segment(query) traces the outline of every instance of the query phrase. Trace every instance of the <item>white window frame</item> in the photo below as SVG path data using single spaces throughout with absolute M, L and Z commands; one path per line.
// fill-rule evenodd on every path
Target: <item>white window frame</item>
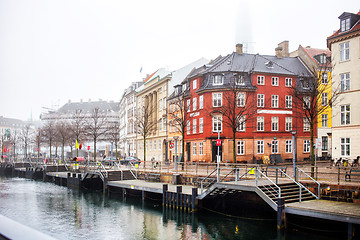
M 257 119 L 257 131 L 264 131 L 264 116 L 258 116 Z
M 350 104 L 345 104 L 347 105 L 341 105 L 340 108 L 340 125 L 350 125 L 351 123 L 351 108 Z
M 323 72 L 322 75 L 321 82 L 323 85 L 327 85 L 328 83 L 328 73 L 327 72 Z
M 272 86 L 279 86 L 279 77 L 272 77 L 271 84 L 272 82 Z
M 349 157 L 351 153 L 351 139 L 349 138 L 340 138 L 340 155 L 343 157 Z
M 304 140 L 303 143 L 303 152 L 306 153 L 310 153 L 310 140 Z
M 257 143 L 257 154 L 264 154 L 264 140 L 258 140 Z
M 340 30 L 340 32 L 348 31 L 350 28 L 350 18 L 346 18 L 346 19 L 341 20 L 340 25 L 341 25 Z
M 223 85 L 224 79 L 224 75 L 220 74 L 218 74 L 214 76 L 213 79 L 213 85 L 215 86 L 219 85 Z
M 279 117 L 271 117 L 271 131 L 279 131 Z
M 235 84 L 238 85 L 245 85 L 245 79 L 243 75 L 238 74 L 238 75 L 235 76 Z
M 328 104 L 328 93 L 324 92 L 321 94 L 321 102 L 322 106 L 327 106 Z
M 222 105 L 222 93 L 213 93 L 212 96 L 213 107 L 221 107 Z
M 197 79 L 194 79 L 193 82 L 193 89 L 196 89 L 197 87 Z
M 341 92 L 345 92 L 350 90 L 350 73 L 342 73 L 344 74 L 340 74 L 340 90 Z
M 203 155 L 203 142 L 199 142 L 199 155 Z
M 311 99 L 310 96 L 304 96 L 303 99 L 303 108 L 306 109 L 310 109 L 310 103 Z
M 199 118 L 199 133 L 203 133 L 203 118 Z
M 265 105 L 265 94 L 257 94 L 257 107 L 264 107 Z
M 257 76 L 257 84 L 260 85 L 265 85 L 265 76 Z
M 342 62 L 350 60 L 350 42 L 348 41 L 346 42 L 344 42 L 339 44 L 340 54 L 340 62 Z
M 197 119 L 193 119 L 193 134 L 196 134 L 197 132 Z
M 292 117 L 285 117 L 285 131 L 291 131 L 292 129 Z
M 279 141 L 277 140 L 272 140 L 271 145 L 271 152 L 272 154 L 276 154 L 279 153 Z
M 202 95 L 200 96 L 199 97 L 199 109 L 203 109 L 203 95 Z
M 310 130 L 310 121 L 307 119 L 309 118 L 303 117 L 303 131 L 305 132 L 309 132 Z
M 293 148 L 292 144 L 292 140 L 285 140 L 285 153 L 292 153 L 292 148 Z
M 190 135 L 191 131 L 191 124 L 189 119 L 187 122 L 187 135 Z
M 197 98 L 195 98 L 197 97 L 193 98 L 193 111 L 196 111 L 197 109 Z
M 188 99 L 187 102 L 187 112 L 190 112 L 191 108 L 191 99 Z
M 237 129 L 236 130 L 238 131 L 245 132 L 246 128 L 246 124 L 245 119 L 246 121 L 246 116 L 242 115 L 243 116 L 239 116 L 237 125 Z
M 292 87 L 292 78 L 285 78 L 285 86 L 288 87 Z
M 274 108 L 279 108 L 279 95 L 272 95 L 271 100 L 271 107 Z
M 213 128 L 212 126 L 212 132 L 222 132 L 222 116 L 220 115 L 216 116 L 213 116 L 212 121 L 213 125 L 212 123 Z
M 245 141 L 241 140 L 242 141 L 237 141 L 237 155 L 245 155 Z
M 285 98 L 285 108 L 290 108 L 288 109 L 292 108 L 292 96 L 290 95 L 286 95 Z
M 244 107 L 246 103 L 246 93 L 244 92 L 238 92 L 237 97 L 237 106 L 240 107 Z
M 193 155 L 197 155 L 197 146 L 196 142 L 193 142 L 193 150 L 192 148 L 193 152 Z
M 322 114 L 321 117 L 321 126 L 324 127 L 328 127 L 328 114 Z

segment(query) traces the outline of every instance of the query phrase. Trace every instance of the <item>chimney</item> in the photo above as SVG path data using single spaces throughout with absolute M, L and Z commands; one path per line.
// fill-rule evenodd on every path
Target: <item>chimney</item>
M 278 46 L 275 50 L 275 53 L 278 58 L 287 57 L 289 57 L 289 41 L 285 40 L 287 41 L 284 41 L 278 44 Z
M 243 44 L 236 44 L 236 53 L 242 55 L 243 53 Z

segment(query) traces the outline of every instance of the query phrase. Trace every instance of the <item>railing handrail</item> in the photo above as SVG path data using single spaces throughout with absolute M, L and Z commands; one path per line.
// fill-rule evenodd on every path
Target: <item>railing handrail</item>
M 212 172 L 205 177 L 201 182 L 201 194 L 203 191 L 203 186 L 204 188 L 203 183 L 203 182 L 210 177 L 213 173 L 217 171 L 216 167 Z
M 273 184 L 271 185 L 267 185 L 272 189 L 276 191 L 276 189 L 272 187 L 272 185 L 276 187 L 278 188 L 278 196 L 276 196 L 276 195 L 272 193 L 270 194 L 276 197 L 281 198 L 281 188 L 269 178 L 260 170 L 256 168 L 256 170 L 255 171 L 259 173 L 264 177 L 270 182 Z M 257 182 L 258 175 L 256 175 L 256 187 L 258 187 L 258 180 Z
M 129 161 L 129 167 L 130 165 L 129 170 L 130 172 L 135 179 L 137 179 L 137 174 L 138 171 L 135 167 L 131 161 Z M 134 174 L 132 168 L 134 168 L 134 169 L 136 173 L 136 174 Z
M 311 191 L 304 187 L 305 189 L 318 199 L 320 199 L 320 183 L 313 178 L 300 168 L 298 167 L 295 168 L 299 170 L 312 180 L 314 182 L 318 185 L 318 196 L 317 196 L 311 192 Z M 300 184 L 302 185 L 301 182 Z
M 237 168 L 232 169 L 228 174 L 227 174 L 219 180 L 219 182 L 223 182 L 221 181 L 223 180 L 233 172 L 237 170 Z

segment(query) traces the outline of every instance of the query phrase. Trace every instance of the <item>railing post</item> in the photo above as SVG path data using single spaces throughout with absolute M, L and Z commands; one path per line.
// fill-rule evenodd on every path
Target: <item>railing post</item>
M 278 184 L 278 168 L 276 168 L 276 176 L 275 183 Z
M 256 165 L 255 170 L 255 186 L 258 186 L 258 170 Z M 246 167 L 246 169 L 247 169 L 247 168 Z
M 278 198 L 277 211 L 277 229 L 280 230 L 285 227 L 286 223 L 285 222 L 285 218 L 284 203 L 284 199 L 282 198 Z
M 338 166 L 338 185 L 340 185 L 340 166 Z
M 239 170 L 237 167 L 235 170 L 235 183 L 237 183 L 239 179 Z
M 301 204 L 302 196 L 302 189 L 300 185 L 299 187 L 299 201 Z

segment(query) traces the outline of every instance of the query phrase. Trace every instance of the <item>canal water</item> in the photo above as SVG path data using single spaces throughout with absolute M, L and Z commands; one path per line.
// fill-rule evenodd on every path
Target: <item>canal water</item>
M 316 233 L 300 230 L 288 230 L 282 233 L 276 231 L 276 223 L 274 219 L 267 219 L 227 216 L 208 211 L 193 214 L 174 210 L 164 209 L 158 202 L 152 201 L 143 202 L 137 197 L 123 199 L 118 196 L 107 196 L 99 192 L 86 192 L 67 188 L 50 183 L 19 178 L 6 178 L 0 177 L 0 214 L 37 230 L 58 239 L 85 239 L 89 240 L 96 239 L 124 239 L 128 240 L 149 239 L 244 239 L 248 240 L 259 239 L 332 239 L 328 236 L 323 238 L 322 233 Z

